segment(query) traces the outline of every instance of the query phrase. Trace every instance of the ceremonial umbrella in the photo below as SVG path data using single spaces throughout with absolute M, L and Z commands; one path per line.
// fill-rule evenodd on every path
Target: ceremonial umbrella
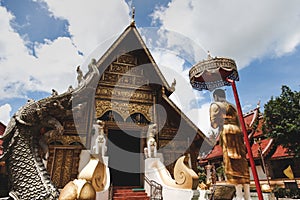
M 249 158 L 251 168 L 255 183 L 259 199 L 261 200 L 263 199 L 260 185 L 253 156 L 248 138 L 248 136 L 238 95 L 235 82 L 239 80 L 237 68 L 235 61 L 232 59 L 220 57 L 211 57 L 209 54 L 207 59 L 199 62 L 190 69 L 189 74 L 190 82 L 193 88 L 200 91 L 203 90 L 207 90 L 211 91 L 217 88 L 225 86 L 232 86 L 237 108 L 238 113 L 240 122 L 244 137 L 244 141 L 246 146 Z
M 217 88 L 224 86 L 229 86 L 232 84 L 226 80 L 228 79 L 237 81 L 240 79 L 239 78 L 236 65 L 234 60 L 227 58 L 217 57 L 213 58 L 209 55 L 207 60 L 204 60 L 198 63 L 191 68 L 189 72 L 190 82 L 193 88 L 201 91 L 202 90 L 207 90 L 211 91 Z

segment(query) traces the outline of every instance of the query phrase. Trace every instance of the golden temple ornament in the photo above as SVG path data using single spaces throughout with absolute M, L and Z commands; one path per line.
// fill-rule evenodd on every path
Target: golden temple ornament
M 231 84 L 226 80 L 228 79 L 238 81 L 239 79 L 237 68 L 235 61 L 233 59 L 221 57 L 211 57 L 210 53 L 208 51 L 208 58 L 205 60 L 201 61 L 195 65 L 190 69 L 189 74 L 190 82 L 193 88 L 197 90 L 207 90 L 211 91 L 217 88 L 225 86 L 230 86 Z

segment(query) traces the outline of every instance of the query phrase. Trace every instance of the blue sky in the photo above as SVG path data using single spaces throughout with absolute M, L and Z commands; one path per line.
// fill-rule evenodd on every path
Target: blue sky
M 211 101 L 210 93 L 193 91 L 188 82 L 188 71 L 190 67 L 206 57 L 208 49 L 213 56 L 222 56 L 233 58 L 237 63 L 239 70 L 240 80 L 237 84 L 239 94 L 244 113 L 256 107 L 257 102 L 261 100 L 261 108 L 273 96 L 281 95 L 281 85 L 287 85 L 293 90 L 300 90 L 300 72 L 299 68 L 300 54 L 300 2 L 296 0 L 283 1 L 279 0 L 266 0 L 262 2 L 257 0 L 245 1 L 234 0 L 222 1 L 214 0 L 210 1 L 200 0 L 129 0 L 100 1 L 94 0 L 85 1 L 71 0 L 60 1 L 52 0 L 0 0 L 0 67 L 1 71 L 0 98 L 0 121 L 6 124 L 11 115 L 30 98 L 38 100 L 49 95 L 52 87 L 61 92 L 66 90 L 68 86 L 76 84 L 76 66 L 83 65 L 89 57 L 105 40 L 109 42 L 103 46 L 101 53 L 129 25 L 131 18 L 131 7 L 135 6 L 135 17 L 136 25 L 145 39 L 156 61 L 170 85 L 174 78 L 177 80 L 176 92 L 171 98 L 204 132 L 208 132 L 208 108 Z M 159 45 L 151 32 L 159 33 L 163 39 Z M 231 88 L 227 87 L 227 95 L 230 101 L 234 101 Z

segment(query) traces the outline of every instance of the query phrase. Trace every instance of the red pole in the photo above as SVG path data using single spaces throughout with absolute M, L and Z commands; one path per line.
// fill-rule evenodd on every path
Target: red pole
M 258 196 L 259 200 L 263 200 L 263 198 L 259 180 L 258 177 L 254 160 L 249 140 L 248 141 L 248 136 L 244 120 L 240 103 L 236 87 L 235 81 L 230 79 L 227 79 L 228 82 L 231 83 L 233 90 L 234 95 L 236 103 L 238 114 L 240 121 L 241 126 L 244 137 L 244 141 L 246 146 L 249 158 L 251 168 L 255 183 Z

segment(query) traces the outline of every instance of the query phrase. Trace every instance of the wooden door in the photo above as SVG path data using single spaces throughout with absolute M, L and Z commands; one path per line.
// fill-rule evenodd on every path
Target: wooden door
M 142 186 L 143 182 L 141 181 L 142 159 L 141 148 L 141 144 L 140 131 L 130 131 L 130 135 L 126 133 L 121 130 L 109 130 L 108 135 L 108 148 L 109 164 L 111 175 L 111 180 L 114 186 Z
M 49 148 L 49 156 L 47 166 L 47 170 L 51 177 L 51 179 L 55 185 L 59 188 L 63 188 L 68 182 L 77 178 L 78 172 L 79 163 L 80 155 L 82 148 L 82 146 L 76 145 L 50 145 Z

